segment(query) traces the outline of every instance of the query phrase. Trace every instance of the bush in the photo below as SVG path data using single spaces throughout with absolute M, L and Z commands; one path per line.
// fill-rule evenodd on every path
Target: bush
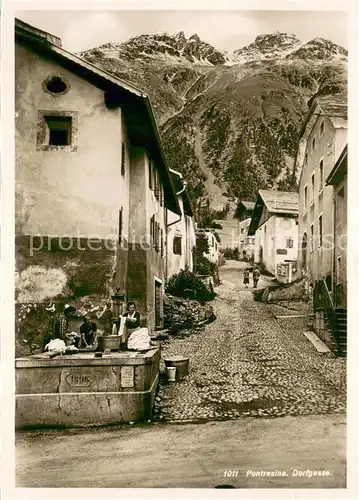
M 227 248 L 229 247 L 225 248 L 223 252 L 224 258 L 229 259 L 235 260 L 239 260 L 239 252 L 238 248 Z
M 182 270 L 177 274 L 172 276 L 169 280 L 166 286 L 166 293 L 175 296 L 185 298 L 194 298 L 198 300 L 207 301 L 213 300 L 216 294 L 212 291 L 208 289 L 204 283 L 193 273 L 187 270 Z
M 224 253 L 219 253 L 219 254 L 218 266 L 222 266 L 224 265 L 226 261 L 225 262 L 225 258 L 223 254 Z

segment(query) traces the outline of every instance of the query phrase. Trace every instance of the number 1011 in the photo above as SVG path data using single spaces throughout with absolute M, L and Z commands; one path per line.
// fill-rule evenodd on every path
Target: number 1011
M 224 471 L 224 477 L 237 477 L 239 472 L 238 470 L 228 470 Z

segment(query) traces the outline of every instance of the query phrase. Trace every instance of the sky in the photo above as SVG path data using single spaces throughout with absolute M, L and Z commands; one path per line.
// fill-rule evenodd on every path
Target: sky
M 21 11 L 16 14 L 18 18 L 40 29 L 61 37 L 65 49 L 76 52 L 92 48 L 108 42 L 123 42 L 134 36 L 158 32 L 177 33 L 183 30 L 187 38 L 196 32 L 201 39 L 220 49 L 231 51 L 253 42 L 255 37 L 260 34 L 278 31 L 294 34 L 304 42 L 317 37 L 326 38 L 348 49 L 347 13 L 343 12 L 306 11 L 178 11 L 59 11 Z

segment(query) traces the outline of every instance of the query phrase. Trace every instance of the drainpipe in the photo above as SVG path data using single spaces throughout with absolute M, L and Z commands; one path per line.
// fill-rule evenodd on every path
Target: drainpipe
M 166 224 L 166 239 L 167 243 L 166 258 L 166 279 L 167 281 L 168 273 L 168 228 L 173 225 L 181 221 L 183 216 L 182 213 L 181 213 L 178 219 L 174 221 L 169 224 Z M 183 181 L 183 187 L 180 191 L 176 192 L 176 196 L 178 196 L 184 192 L 186 188 L 187 184 L 187 182 L 185 181 Z

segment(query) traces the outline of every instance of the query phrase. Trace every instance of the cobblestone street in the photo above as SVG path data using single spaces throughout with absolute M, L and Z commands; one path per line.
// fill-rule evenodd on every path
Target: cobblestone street
M 171 337 L 162 347 L 162 357 L 173 355 L 182 355 L 190 358 L 189 374 L 185 381 L 171 385 L 161 384 L 155 405 L 155 418 L 164 421 L 193 421 L 230 419 L 249 416 L 257 417 L 333 413 L 345 413 L 346 403 L 346 360 L 318 353 L 303 333 L 306 329 L 307 318 L 275 318 L 273 314 L 285 316 L 299 314 L 294 311 L 273 305 L 268 305 L 254 301 L 251 288 L 247 290 L 243 287 L 243 262 L 228 261 L 221 269 L 221 284 L 216 290 L 218 295 L 215 304 L 216 321 L 206 326 L 197 333 L 180 337 Z M 264 287 L 266 278 L 262 276 L 258 287 Z

